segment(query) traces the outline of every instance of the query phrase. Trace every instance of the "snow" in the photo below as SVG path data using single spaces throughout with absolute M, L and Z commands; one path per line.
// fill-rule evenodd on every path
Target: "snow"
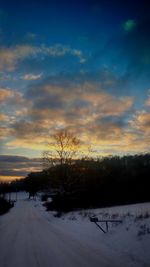
M 56 212 L 46 212 L 42 204 L 39 200 L 29 200 L 25 192 L 18 195 L 18 200 L 15 204 L 15 207 L 8 213 L 0 217 L 0 266 L 3 267 L 88 267 L 150 267 L 150 261 L 149 249 L 150 245 L 150 203 L 146 203 L 133 205 L 123 206 L 101 209 L 76 211 L 65 214 L 58 218 Z M 120 224 L 109 224 L 109 232 L 105 234 L 93 223 L 89 221 L 89 217 L 94 215 L 101 219 L 120 219 L 124 222 Z

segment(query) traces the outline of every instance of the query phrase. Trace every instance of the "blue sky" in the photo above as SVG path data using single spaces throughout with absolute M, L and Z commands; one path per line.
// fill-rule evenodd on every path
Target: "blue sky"
M 35 158 L 40 158 L 42 152 L 46 147 L 46 142 L 51 134 L 58 128 L 67 128 L 77 134 L 84 144 L 83 151 L 90 145 L 97 155 L 117 154 L 122 155 L 148 152 L 150 147 L 150 25 L 149 6 L 148 1 L 87 0 L 73 1 L 36 1 L 15 1 L 1 0 L 0 5 L 0 83 L 1 161 L 3 166 L 3 156 L 5 161 L 9 159 L 12 170 L 18 173 L 14 177 L 26 172 L 25 168 L 16 169 L 11 163 L 13 158 L 18 162 L 19 157 L 24 159 Z M 7 176 L 7 171 L 2 169 L 2 176 Z M 34 165 L 30 170 L 36 169 Z

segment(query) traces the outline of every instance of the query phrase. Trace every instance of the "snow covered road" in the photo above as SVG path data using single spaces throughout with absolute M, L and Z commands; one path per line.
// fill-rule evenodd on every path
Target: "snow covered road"
M 39 201 L 29 201 L 26 199 L 21 199 L 16 203 L 14 208 L 8 213 L 0 217 L 0 267 L 78 267 L 129 267 L 133 265 L 123 264 L 122 259 L 117 256 L 117 252 L 109 253 L 109 248 L 107 249 L 102 244 L 98 247 L 86 242 L 86 239 L 82 239 L 76 238 L 76 234 L 65 230 L 59 226 L 55 225 L 50 215 L 43 210 Z

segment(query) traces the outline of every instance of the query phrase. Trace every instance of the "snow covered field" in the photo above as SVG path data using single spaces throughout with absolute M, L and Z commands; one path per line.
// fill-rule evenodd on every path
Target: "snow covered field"
M 46 212 L 40 201 L 28 200 L 26 194 L 18 194 L 18 200 L 13 209 L 8 213 L 0 217 L 0 267 L 89 267 L 150 267 L 150 205 L 149 203 L 115 207 L 111 208 L 100 209 L 71 212 L 58 218 L 56 212 Z M 104 234 L 95 224 L 89 221 L 89 216 L 96 216 L 100 219 L 123 219 L 122 224 L 110 224 L 108 233 Z

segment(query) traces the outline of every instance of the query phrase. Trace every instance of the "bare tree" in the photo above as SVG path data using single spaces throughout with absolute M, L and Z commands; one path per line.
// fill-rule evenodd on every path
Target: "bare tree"
M 68 164 L 72 163 L 73 159 L 77 156 L 79 150 L 80 144 L 80 140 L 72 133 L 65 129 L 57 131 L 52 135 L 50 136 L 51 140 L 47 145 L 48 145 L 48 150 L 43 152 L 43 156 L 45 161 L 50 165 L 54 165 L 58 164 L 60 165 L 64 164 Z
M 65 129 L 61 130 L 57 130 L 54 134 L 50 136 L 50 141 L 48 144 L 48 150 L 43 152 L 43 158 L 47 168 L 51 168 L 53 166 L 57 166 L 57 169 L 59 169 L 59 180 L 61 181 L 61 185 L 64 190 L 65 186 L 65 185 L 69 183 L 69 177 L 71 165 L 72 165 L 78 154 L 80 145 L 81 144 L 79 139 L 71 132 Z

